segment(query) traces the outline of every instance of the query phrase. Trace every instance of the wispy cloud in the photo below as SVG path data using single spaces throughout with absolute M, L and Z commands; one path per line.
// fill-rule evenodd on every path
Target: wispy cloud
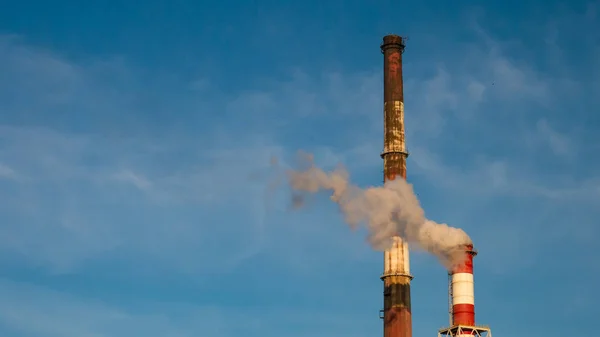
M 259 191 L 250 184 L 249 176 L 252 171 L 267 165 L 269 155 L 276 152 L 260 146 L 255 148 L 250 144 L 245 148 L 246 158 L 236 155 L 236 151 L 220 150 L 217 157 L 207 152 L 196 156 L 194 161 L 182 167 L 161 161 L 161 153 L 151 151 L 153 140 L 148 140 L 137 145 L 124 140 L 114 143 L 110 138 L 94 136 L 77 136 L 40 129 L 33 133 L 5 128 L 2 137 L 9 145 L 0 154 L 33 178 L 24 185 L 15 185 L 21 192 L 15 195 L 8 189 L 3 197 L 13 208 L 8 213 L 7 223 L 3 228 L 4 234 L 13 238 L 2 249 L 14 249 L 39 262 L 45 261 L 65 267 L 82 259 L 121 250 L 144 252 L 153 255 L 160 254 L 169 261 L 193 251 L 200 253 L 205 248 L 193 248 L 199 243 L 213 241 L 209 237 L 216 235 L 217 212 L 232 207 L 243 214 L 230 214 L 235 220 L 255 206 L 247 201 L 261 196 Z M 178 139 L 174 139 L 166 154 L 175 150 Z M 184 207 L 175 213 L 165 209 L 169 207 Z M 152 219 L 159 209 L 167 213 L 160 217 Z M 42 233 L 46 233 L 43 241 L 34 240 Z M 183 211 L 188 215 L 182 217 L 177 214 Z M 184 253 L 185 246 L 192 250 Z M 197 265 L 202 269 L 207 265 Z
M 0 178 L 10 179 L 14 179 L 16 175 L 15 171 L 13 169 L 6 165 L 0 163 Z
M 142 176 L 133 172 L 129 170 L 123 170 L 113 175 L 114 179 L 124 182 L 132 184 L 141 190 L 147 190 L 151 187 L 152 183 Z
M 573 151 L 570 140 L 564 135 L 558 132 L 551 127 L 545 119 L 540 119 L 537 124 L 537 130 L 541 139 L 548 145 L 551 151 L 558 155 L 564 156 L 567 155 Z

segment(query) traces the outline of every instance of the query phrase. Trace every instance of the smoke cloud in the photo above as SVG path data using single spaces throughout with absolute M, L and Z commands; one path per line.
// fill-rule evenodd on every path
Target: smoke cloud
M 287 175 L 288 181 L 293 191 L 292 200 L 293 207 L 303 207 L 306 194 L 312 194 L 325 191 L 331 192 L 331 200 L 338 204 L 347 224 L 354 229 L 362 225 L 366 227 L 369 233 L 368 240 L 372 247 L 377 250 L 383 250 L 391 246 L 393 235 L 397 235 L 410 244 L 412 249 L 417 248 L 428 252 L 436 256 L 445 267 L 449 269 L 463 262 L 464 256 L 464 245 L 472 243 L 471 239 L 462 229 L 456 228 L 427 219 L 413 190 L 413 186 L 402 179 L 386 182 L 383 187 L 371 187 L 363 189 L 350 183 L 349 174 L 341 165 L 331 172 L 326 172 L 314 165 L 312 155 L 305 153 L 300 153 L 300 157 L 305 167 L 297 170 L 288 170 Z

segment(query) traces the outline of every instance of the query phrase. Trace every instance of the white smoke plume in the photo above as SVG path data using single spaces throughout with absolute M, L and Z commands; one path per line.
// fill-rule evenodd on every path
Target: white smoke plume
M 298 170 L 289 170 L 287 175 L 290 186 L 294 192 L 292 200 L 295 207 L 302 207 L 304 199 L 302 193 L 314 194 L 323 191 L 331 192 L 331 200 L 338 204 L 347 224 L 353 229 L 363 224 L 368 229 L 369 235 L 368 239 L 373 249 L 384 250 L 392 244 L 392 236 L 397 235 L 403 238 L 411 247 L 424 250 L 436 256 L 445 267 L 449 269 L 463 262 L 464 256 L 464 245 L 472 243 L 471 239 L 462 229 L 456 228 L 427 219 L 413 190 L 412 185 L 402 179 L 386 182 L 383 187 L 371 187 L 363 189 L 350 183 L 348 172 L 341 166 L 330 172 L 326 172 L 315 166 L 311 154 L 301 153 L 306 164 L 306 168 Z

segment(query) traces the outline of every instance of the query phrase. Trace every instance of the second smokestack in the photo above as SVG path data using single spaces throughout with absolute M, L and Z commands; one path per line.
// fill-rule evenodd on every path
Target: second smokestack
M 460 325 L 467 326 L 475 326 L 474 291 L 473 259 L 477 254 L 472 245 L 464 245 L 464 263 L 454 268 L 451 273 L 451 279 L 452 317 L 451 325 L 456 326 Z M 462 331 L 465 336 L 470 336 L 472 331 L 466 329 Z

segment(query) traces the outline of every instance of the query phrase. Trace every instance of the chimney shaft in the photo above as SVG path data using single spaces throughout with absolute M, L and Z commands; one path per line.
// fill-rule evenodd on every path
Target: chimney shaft
M 405 46 L 403 37 L 395 35 L 389 35 L 384 37 L 381 49 L 384 56 L 384 150 L 381 156 L 384 161 L 384 170 L 385 180 L 394 180 L 398 175 L 406 180 L 406 159 L 408 155 L 405 144 L 404 119 L 403 88 L 402 56 Z
M 406 180 L 406 159 L 408 155 L 405 144 L 404 133 L 403 79 L 402 74 L 402 56 L 405 47 L 404 38 L 396 35 L 388 35 L 383 38 L 381 49 L 384 56 L 384 149 L 381 155 L 384 162 L 384 182 L 398 178 Z M 398 236 L 393 236 L 393 246 L 384 252 L 384 272 L 381 278 L 384 283 L 384 307 L 383 311 L 384 329 L 384 337 L 412 337 L 411 299 L 410 294 L 410 282 L 412 278 L 409 267 L 409 252 L 408 245 Z
M 465 259 L 463 264 L 453 269 L 451 274 L 452 316 L 451 326 L 475 326 L 474 293 L 473 260 L 477 253 L 473 248 L 473 245 L 465 245 Z M 473 331 L 467 328 L 463 328 L 461 332 L 458 336 L 472 336 Z

